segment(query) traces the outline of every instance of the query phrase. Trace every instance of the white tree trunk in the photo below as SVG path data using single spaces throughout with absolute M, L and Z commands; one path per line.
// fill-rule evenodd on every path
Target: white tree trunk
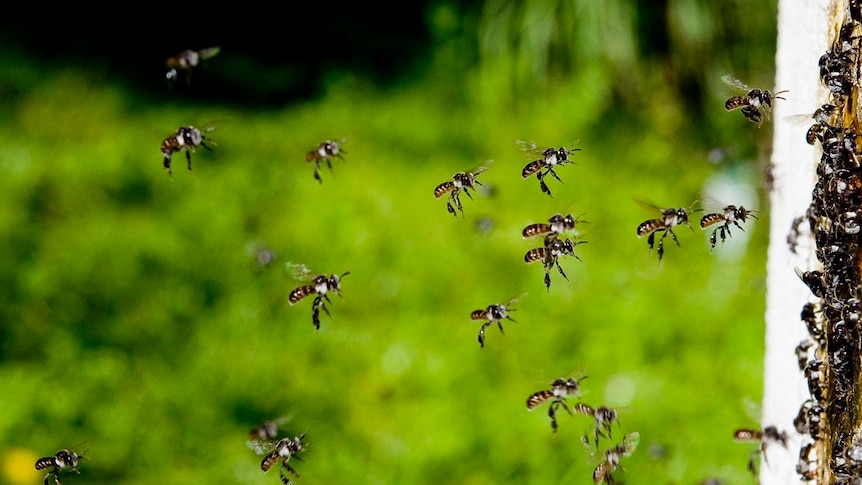
M 802 225 L 796 254 L 786 241 L 795 217 L 804 215 L 812 200 L 812 192 L 816 179 L 816 166 L 820 156 L 820 147 L 807 145 L 804 134 L 813 122 L 799 124 L 786 121 L 789 115 L 813 112 L 828 100 L 828 92 L 819 79 L 818 59 L 827 51 L 838 30 L 834 19 L 837 0 L 779 0 L 776 66 L 776 90 L 789 89 L 786 102 L 778 99 L 774 112 L 774 143 L 772 156 L 774 187 L 770 195 L 770 240 L 767 269 L 766 342 L 762 426 L 775 426 L 789 435 L 788 450 L 770 444 L 760 468 L 760 483 L 767 485 L 783 485 L 803 482 L 796 470 L 800 448 L 805 440 L 794 430 L 793 421 L 801 406 L 810 396 L 805 378 L 799 368 L 795 354 L 796 345 L 810 336 L 799 315 L 804 303 L 817 300 L 794 272 L 794 266 L 806 271 L 820 269 L 814 254 L 815 245 L 806 220 Z

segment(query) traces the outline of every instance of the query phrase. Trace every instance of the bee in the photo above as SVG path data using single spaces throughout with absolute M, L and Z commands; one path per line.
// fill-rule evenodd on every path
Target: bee
M 251 429 L 248 436 L 247 445 L 254 451 L 256 455 L 263 455 L 266 451 L 267 447 L 271 445 L 272 441 L 276 439 L 278 435 L 278 427 L 287 421 L 288 417 L 281 417 L 274 420 L 267 420 Z
M 78 463 L 79 459 L 83 458 L 83 454 L 78 454 L 61 448 L 54 456 L 39 458 L 35 464 L 36 471 L 52 468 L 54 469 L 48 471 L 44 479 L 44 485 L 48 485 L 50 477 L 53 475 L 54 481 L 56 485 L 60 485 L 61 483 L 59 478 L 60 472 L 71 471 L 80 474 L 78 467 Z
M 184 71 L 186 84 L 190 86 L 191 80 L 191 71 L 195 68 L 203 61 L 212 58 L 220 52 L 220 47 L 212 47 L 200 50 L 185 50 L 176 55 L 167 58 L 166 63 L 168 70 L 166 74 L 167 81 L 172 84 L 176 81 L 179 75 L 178 71 Z
M 826 284 L 824 280 L 824 273 L 818 270 L 808 271 L 804 271 L 797 267 L 794 267 L 794 271 L 800 279 L 810 290 L 814 296 L 821 298 L 826 294 Z
M 492 304 L 483 309 L 474 310 L 471 314 L 471 320 L 486 320 L 480 328 L 478 335 L 478 341 L 481 347 L 484 347 L 485 333 L 485 329 L 492 324 L 496 323 L 502 334 L 504 333 L 501 321 L 505 319 L 517 323 L 509 314 L 509 312 L 517 310 L 511 306 L 521 299 L 519 298 L 514 298 L 503 304 Z
M 715 246 L 717 241 L 717 235 L 720 235 L 721 241 L 723 246 L 727 236 L 732 236 L 730 229 L 731 224 L 744 231 L 739 222 L 745 222 L 749 216 L 754 219 L 758 219 L 754 214 L 755 210 L 747 210 L 742 206 L 728 205 L 723 208 L 721 212 L 710 213 L 703 216 L 700 221 L 701 228 L 704 229 L 715 224 L 720 223 L 722 224 L 712 231 L 709 239 L 712 250 Z
M 308 444 L 303 442 L 305 432 L 299 436 L 292 438 L 284 438 L 276 442 L 263 459 L 261 463 L 261 468 L 264 472 L 268 472 L 280 459 L 282 462 L 279 473 L 281 481 L 283 485 L 293 485 L 290 479 L 285 472 L 299 479 L 299 475 L 293 467 L 288 464 L 291 457 L 297 455 L 305 450 Z
M 306 162 L 314 162 L 314 177 L 319 183 L 323 183 L 320 174 L 320 168 L 321 162 L 326 162 L 328 168 L 332 171 L 331 159 L 336 158 L 344 160 L 341 154 L 348 153 L 341 148 L 341 145 L 347 138 L 342 138 L 336 141 L 330 140 L 325 140 L 320 143 L 316 149 L 309 151 L 306 155 Z
M 581 244 L 586 244 L 586 241 L 580 241 L 574 242 L 568 238 L 564 240 L 558 238 L 546 239 L 546 246 L 532 249 L 526 252 L 523 260 L 528 264 L 538 261 L 542 262 L 545 271 L 544 278 L 544 283 L 549 292 L 551 280 L 550 275 L 551 269 L 555 266 L 563 277 L 567 280 L 569 279 L 559 263 L 559 257 L 566 255 L 570 255 L 581 261 L 581 260 L 575 253 L 575 246 Z
M 647 241 L 651 252 L 655 244 L 655 237 L 656 233 L 661 232 L 662 234 L 658 242 L 658 247 L 657 251 L 660 262 L 664 253 L 663 243 L 665 238 L 669 233 L 679 248 L 680 244 L 673 228 L 686 224 L 691 230 L 689 219 L 689 215 L 702 209 L 688 210 L 684 208 L 671 208 L 663 209 L 646 202 L 641 202 L 658 210 L 662 213 L 662 219 L 652 219 L 645 221 L 638 225 L 637 230 L 638 238 L 649 235 Z
M 733 96 L 725 101 L 725 107 L 728 112 L 739 108 L 748 120 L 761 126 L 764 115 L 768 117 L 772 104 L 775 99 L 787 100 L 779 95 L 790 91 L 785 90 L 773 93 L 771 91 L 751 88 L 737 79 L 730 75 L 725 75 L 721 79 L 730 86 L 748 92 L 743 96 Z
M 579 403 L 573 406 L 573 412 L 594 418 L 594 442 L 596 447 L 598 447 L 598 442 L 600 437 L 612 439 L 612 424 L 619 423 L 617 410 L 602 406 L 594 408 L 584 403 Z M 585 435 L 582 440 L 584 443 L 588 443 L 588 439 Z
M 556 433 L 558 426 L 556 418 L 556 410 L 561 407 L 571 415 L 572 411 L 569 407 L 566 398 L 569 396 L 580 396 L 580 382 L 586 378 L 586 375 L 578 378 L 557 378 L 550 384 L 551 389 L 537 391 L 528 397 L 526 404 L 529 411 L 533 410 L 545 402 L 551 400 L 548 410 L 552 431 Z
M 786 449 L 788 437 L 785 431 L 779 432 L 775 426 L 766 426 L 763 430 L 746 428 L 735 430 L 733 435 L 735 440 L 739 442 L 759 441 L 760 447 L 749 456 L 748 467 L 749 471 L 756 475 L 757 471 L 756 460 L 758 455 L 762 453 L 765 461 L 766 459 L 766 449 L 770 443 L 779 443 Z
M 187 160 L 188 170 L 192 171 L 191 153 L 199 146 L 203 146 L 206 150 L 211 150 L 207 142 L 214 144 L 204 133 L 214 131 L 215 127 L 209 127 L 202 129 L 197 128 L 193 126 L 183 126 L 177 129 L 175 134 L 165 139 L 161 145 L 161 151 L 164 156 L 164 167 L 170 176 L 172 176 L 171 165 L 171 159 L 173 154 L 180 151 L 185 151 Z
M 515 142 L 521 147 L 521 149 L 532 156 L 539 156 L 541 157 L 527 164 L 522 171 L 522 178 L 526 179 L 535 174 L 540 184 L 541 191 L 551 196 L 552 195 L 544 179 L 549 174 L 562 183 L 562 181 L 554 170 L 555 167 L 564 165 L 568 163 L 577 164 L 568 157 L 572 152 L 581 150 L 582 149 L 572 147 L 568 148 L 564 147 L 556 148 L 550 147 L 540 151 L 536 142 L 519 140 Z
M 483 185 L 478 181 L 477 177 L 488 169 L 491 162 L 490 160 L 478 168 L 468 171 L 458 172 L 453 175 L 451 180 L 442 183 L 436 186 L 434 190 L 434 194 L 435 198 L 439 198 L 448 193 L 449 197 L 447 203 L 447 211 L 457 218 L 456 207 L 463 217 L 463 210 L 460 195 L 462 192 L 472 199 L 470 189 L 476 190 L 476 185 Z
M 328 275 L 320 274 L 310 277 L 310 271 L 303 265 L 298 265 L 291 263 L 287 263 L 288 269 L 292 270 L 296 278 L 311 281 L 307 284 L 302 285 L 290 291 L 288 299 L 291 305 L 295 304 L 308 296 L 315 295 L 312 307 L 312 322 L 317 330 L 320 326 L 320 321 L 319 317 L 321 309 L 329 315 L 331 315 L 325 303 L 332 303 L 327 293 L 334 293 L 341 297 L 341 292 L 340 279 L 351 273 L 349 271 L 344 273 L 339 276 L 335 274 Z
M 565 233 L 574 231 L 578 223 L 587 221 L 580 221 L 580 216 L 575 217 L 571 214 L 564 215 L 557 213 L 550 217 L 547 223 L 534 223 L 527 226 L 522 230 L 522 237 L 526 239 L 532 237 L 541 236 L 545 237 L 546 245 L 552 238 L 558 238 Z
M 610 484 L 614 483 L 611 474 L 619 468 L 626 470 L 620 466 L 620 459 L 631 456 L 637 447 L 640 437 L 638 432 L 633 432 L 625 435 L 620 443 L 612 447 L 605 451 L 603 459 L 595 469 L 593 473 L 593 479 L 595 484 L 602 483 Z
M 833 128 L 835 124 L 835 118 L 840 112 L 839 107 L 830 103 L 821 105 L 814 113 L 808 114 L 791 115 L 787 119 L 793 122 L 803 122 L 812 119 L 816 122 L 807 130 L 805 138 L 808 145 L 814 145 L 817 140 L 822 141 L 824 132 L 827 128 Z

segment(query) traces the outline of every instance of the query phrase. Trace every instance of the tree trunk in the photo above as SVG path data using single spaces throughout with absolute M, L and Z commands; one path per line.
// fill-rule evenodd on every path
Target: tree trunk
M 786 451 L 779 443 L 767 442 L 760 471 L 762 485 L 808 482 L 801 473 L 810 468 L 810 479 L 819 484 L 848 483 L 862 471 L 862 463 L 847 462 L 847 452 L 853 450 L 853 431 L 857 426 L 859 359 L 858 301 L 856 297 L 859 280 L 858 229 L 855 212 L 860 210 L 859 166 L 854 152 L 858 129 L 855 113 L 857 52 L 847 51 L 847 56 L 830 55 L 826 79 L 820 66 L 821 55 L 841 49 L 839 39 L 842 24 L 851 23 L 856 36 L 860 31 L 851 18 L 849 0 L 779 0 L 776 90 L 789 90 L 786 101 L 777 100 L 774 113 L 774 144 L 772 158 L 773 189 L 770 195 L 770 244 L 768 254 L 765 373 L 762 427 L 774 426 L 788 435 Z M 818 135 L 812 146 L 806 143 L 807 130 L 815 124 L 814 118 L 803 124 L 788 122 L 787 116 L 813 112 L 827 102 L 837 105 L 835 117 L 812 131 Z M 804 303 L 816 303 L 816 325 L 822 325 L 824 335 L 818 336 L 800 318 Z M 794 421 L 807 401 L 807 410 L 819 403 L 825 412 L 803 412 L 804 422 L 801 434 Z M 808 339 L 813 343 L 801 361 L 797 357 L 797 346 Z M 799 453 L 811 443 L 809 461 Z M 841 84 L 845 70 L 853 83 Z

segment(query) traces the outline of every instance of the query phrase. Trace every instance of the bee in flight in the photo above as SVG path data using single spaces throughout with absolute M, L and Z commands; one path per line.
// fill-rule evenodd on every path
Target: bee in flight
M 755 210 L 747 210 L 742 206 L 728 205 L 723 208 L 721 212 L 709 213 L 703 216 L 700 221 L 701 228 L 705 229 L 720 222 L 720 225 L 712 231 L 709 239 L 711 247 L 714 249 L 717 241 L 717 235 L 720 235 L 721 241 L 723 246 L 727 236 L 732 236 L 730 229 L 732 224 L 744 232 L 744 230 L 739 222 L 746 222 L 748 217 L 756 219 Z
M 517 323 L 508 313 L 517 309 L 511 307 L 521 299 L 519 298 L 514 298 L 503 304 L 493 304 L 488 306 L 484 309 L 476 309 L 471 314 L 471 320 L 485 320 L 480 329 L 478 335 L 478 341 L 481 347 L 484 347 L 485 335 L 485 329 L 489 326 L 496 323 L 502 334 L 503 332 L 502 320 L 506 319 L 511 321 Z
M 476 190 L 476 185 L 482 185 L 477 178 L 480 174 L 486 171 L 492 161 L 489 160 L 481 166 L 470 171 L 458 172 L 453 175 L 451 180 L 442 183 L 436 186 L 434 190 L 434 194 L 435 198 L 439 198 L 448 193 L 449 197 L 447 203 L 447 211 L 457 218 L 456 208 L 464 216 L 460 195 L 462 192 L 472 199 L 470 189 Z
M 528 411 L 532 411 L 540 405 L 547 401 L 551 400 L 548 410 L 552 431 L 556 433 L 558 426 L 556 415 L 557 410 L 561 407 L 570 414 L 573 413 L 566 400 L 568 396 L 580 396 L 580 390 L 579 383 L 587 376 L 583 376 L 578 378 L 556 378 L 550 385 L 552 389 L 547 389 L 538 391 L 529 396 L 526 403 Z
M 287 263 L 288 269 L 292 271 L 295 278 L 309 281 L 309 283 L 299 286 L 291 291 L 288 298 L 291 305 L 295 304 L 308 296 L 315 295 L 312 307 L 312 322 L 317 330 L 320 326 L 320 321 L 319 317 L 321 309 L 329 315 L 331 315 L 325 303 L 332 303 L 327 293 L 334 293 L 341 296 L 340 279 L 351 273 L 349 271 L 344 273 L 340 276 L 333 274 L 329 275 L 321 274 L 311 277 L 311 272 L 303 265 L 299 265 L 291 263 Z
M 56 452 L 54 456 L 39 458 L 35 464 L 35 470 L 42 470 L 49 469 L 44 479 L 43 485 L 48 485 L 52 474 L 56 485 L 60 485 L 61 483 L 59 478 L 60 472 L 71 471 L 79 474 L 78 463 L 79 459 L 83 458 L 83 455 L 63 449 Z
M 165 139 L 161 145 L 161 150 L 164 156 L 164 167 L 170 176 L 172 176 L 171 165 L 171 159 L 173 154 L 180 151 L 185 151 L 187 160 L 188 170 L 192 170 L 191 154 L 197 146 L 202 146 L 208 150 L 212 149 L 205 143 L 208 142 L 214 144 L 204 133 L 214 131 L 215 127 L 208 127 L 202 130 L 193 126 L 183 126 L 179 128 L 175 134 Z
M 534 223 L 527 226 L 522 230 L 522 237 L 526 239 L 531 237 L 544 236 L 547 244 L 551 239 L 558 238 L 564 234 L 575 231 L 578 223 L 587 221 L 580 221 L 580 216 L 575 217 L 571 214 L 564 215 L 557 213 L 550 217 L 547 223 Z
M 256 455 L 263 455 L 267 449 L 278 436 L 278 427 L 289 419 L 283 416 L 274 420 L 267 420 L 251 429 L 248 436 L 247 445 L 254 451 Z
M 683 225 L 690 226 L 689 215 L 702 209 L 693 210 L 682 208 L 672 208 L 662 209 L 652 204 L 645 202 L 641 202 L 660 211 L 662 215 L 662 219 L 652 219 L 645 221 L 638 225 L 637 230 L 638 238 L 648 236 L 647 240 L 650 251 L 654 248 L 656 233 L 661 232 L 661 237 L 659 238 L 657 251 L 660 262 L 664 254 L 663 241 L 669 233 L 675 243 L 680 246 L 678 239 L 673 228 Z
M 297 455 L 305 450 L 308 444 L 303 442 L 305 432 L 299 436 L 292 438 L 284 438 L 271 445 L 271 448 L 261 462 L 261 468 L 264 472 L 268 472 L 280 459 L 282 463 L 279 471 L 280 479 L 283 485 L 292 485 L 292 482 L 285 472 L 299 479 L 299 475 L 293 467 L 288 464 L 291 457 L 295 456 L 299 459 Z
M 532 249 L 526 252 L 524 256 L 524 261 L 528 264 L 539 261 L 542 262 L 544 269 L 544 283 L 548 292 L 551 282 L 550 273 L 553 267 L 556 267 L 561 275 L 567 280 L 569 279 L 559 263 L 559 257 L 567 255 L 572 256 L 581 261 L 581 260 L 575 253 L 575 246 L 588 243 L 585 241 L 578 241 L 574 242 L 570 239 L 546 238 L 545 246 Z
M 775 426 L 767 426 L 761 430 L 757 429 L 746 428 L 735 430 L 733 435 L 736 442 L 750 442 L 754 441 L 759 442 L 760 446 L 750 455 L 748 463 L 748 468 L 751 473 L 757 475 L 757 471 L 756 458 L 762 453 L 765 461 L 766 459 L 766 450 L 770 443 L 779 443 L 782 447 L 787 448 L 788 434 L 784 431 L 779 432 Z
M 585 403 L 579 403 L 573 406 L 573 412 L 594 418 L 594 442 L 596 447 L 598 447 L 598 442 L 600 437 L 612 439 L 612 426 L 615 422 L 619 423 L 617 410 L 602 406 L 594 408 Z M 589 443 L 588 439 L 585 435 L 582 440 L 585 444 Z
M 603 459 L 595 469 L 593 473 L 593 479 L 596 484 L 603 483 L 610 484 L 614 483 L 611 475 L 616 469 L 621 468 L 620 459 L 631 456 L 637 447 L 639 440 L 639 433 L 633 432 L 625 435 L 619 444 L 605 451 Z
M 316 149 L 309 151 L 306 155 L 306 162 L 314 162 L 314 177 L 319 183 L 323 183 L 320 174 L 320 169 L 321 163 L 325 161 L 330 171 L 332 171 L 331 159 L 336 158 L 344 160 L 341 154 L 348 153 L 341 148 L 341 145 L 347 138 L 342 138 L 336 141 L 330 140 L 325 140 L 320 143 Z
M 190 86 L 191 80 L 191 71 L 195 68 L 203 61 L 212 58 L 220 52 L 220 47 L 211 47 L 199 50 L 185 50 L 176 55 L 167 58 L 166 63 L 167 70 L 166 77 L 167 81 L 172 84 L 178 79 L 179 71 L 184 71 L 186 84 Z
M 814 145 L 816 141 L 823 141 L 825 132 L 827 129 L 835 127 L 835 117 L 840 112 L 839 107 L 833 104 L 824 104 L 813 113 L 809 114 L 801 114 L 788 116 L 786 120 L 796 123 L 802 123 L 812 119 L 816 122 L 807 130 L 805 138 L 808 145 Z
M 552 194 L 544 180 L 546 176 L 550 175 L 562 183 L 562 181 L 556 173 L 554 168 L 568 163 L 577 164 L 568 157 L 573 151 L 580 151 L 580 148 L 568 147 L 570 148 L 562 147 L 558 148 L 550 147 L 543 150 L 540 150 L 535 142 L 529 141 L 517 140 L 516 143 L 520 146 L 521 150 L 532 156 L 538 156 L 539 158 L 528 163 L 522 170 L 522 178 L 526 179 L 535 174 L 540 184 L 541 191 L 551 196 Z
M 727 111 L 740 110 L 746 119 L 761 126 L 764 115 L 768 117 L 772 104 L 775 99 L 787 99 L 778 95 L 789 92 L 786 90 L 773 93 L 768 90 L 763 90 L 749 87 L 739 80 L 730 75 L 726 75 L 721 78 L 725 83 L 732 87 L 746 92 L 746 95 L 741 95 L 733 96 L 726 100 L 725 107 Z

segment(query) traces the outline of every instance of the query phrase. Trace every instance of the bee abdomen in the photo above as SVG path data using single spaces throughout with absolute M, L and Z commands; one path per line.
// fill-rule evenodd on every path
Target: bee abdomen
M 532 162 L 525 166 L 522 172 L 522 178 L 526 179 L 540 170 L 544 164 L 543 160 L 538 160 Z
M 701 218 L 700 223 L 701 228 L 705 228 L 711 225 L 719 222 L 725 219 L 724 218 L 723 214 L 716 213 L 712 213 L 706 215 Z
M 664 225 L 661 221 L 657 219 L 653 219 L 642 223 L 637 227 L 637 233 L 638 237 L 642 237 L 648 234 L 657 230 Z
M 313 287 L 307 286 L 301 286 L 291 291 L 289 295 L 289 301 L 291 305 L 296 303 L 309 295 L 314 291 Z
M 454 189 L 455 185 L 453 181 L 448 181 L 438 185 L 434 190 L 435 198 L 439 198 L 446 193 Z
M 279 459 L 279 454 L 277 449 L 268 454 L 261 462 L 261 469 L 265 472 L 269 471 L 272 467 Z
M 54 457 L 44 457 L 36 461 L 35 466 L 35 470 L 41 470 L 50 467 L 56 466 Z
M 594 416 L 595 410 L 590 406 L 584 403 L 576 403 L 572 408 L 573 412 L 587 416 Z
M 553 397 L 553 392 L 548 390 L 543 390 L 534 393 L 528 398 L 526 403 L 528 410 L 532 410 L 547 400 Z
M 525 254 L 524 259 L 527 264 L 532 263 L 544 259 L 547 252 L 546 248 L 542 247 L 543 248 L 535 248 L 530 250 Z
M 745 106 L 749 105 L 748 100 L 746 97 L 739 96 L 735 96 L 728 99 L 725 104 L 726 111 L 730 111 L 741 108 Z
M 482 320 L 487 319 L 487 314 L 486 310 L 480 310 L 474 310 L 471 314 L 471 319 L 476 320 Z
M 522 237 L 525 238 L 533 237 L 537 236 L 551 232 L 550 226 L 541 223 L 539 224 L 532 224 L 524 228 L 522 232 Z

